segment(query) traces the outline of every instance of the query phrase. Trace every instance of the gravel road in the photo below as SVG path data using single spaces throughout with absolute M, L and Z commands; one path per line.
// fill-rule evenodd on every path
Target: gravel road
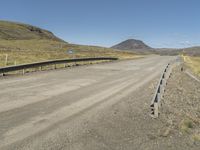
M 13 77 L 4 79 L 0 78 L 0 149 L 15 150 L 15 149 L 24 150 L 38 150 L 47 149 L 58 150 L 62 149 L 73 150 L 107 150 L 118 149 L 122 150 L 135 149 L 154 149 L 156 145 L 151 143 L 151 140 L 155 138 L 152 134 L 150 127 L 148 123 L 153 121 L 149 116 L 149 107 L 156 84 L 166 64 L 176 57 L 160 56 L 151 56 L 142 59 L 123 61 L 87 66 L 76 67 L 69 69 L 50 71 L 31 74 L 19 77 Z

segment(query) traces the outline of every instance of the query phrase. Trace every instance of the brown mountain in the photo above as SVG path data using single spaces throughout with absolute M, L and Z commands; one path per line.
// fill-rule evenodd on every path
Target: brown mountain
M 152 49 L 152 48 L 145 44 L 143 41 L 134 39 L 129 39 L 127 40 L 122 42 L 114 46 L 112 46 L 112 48 L 122 50 L 128 50 L 143 49 Z

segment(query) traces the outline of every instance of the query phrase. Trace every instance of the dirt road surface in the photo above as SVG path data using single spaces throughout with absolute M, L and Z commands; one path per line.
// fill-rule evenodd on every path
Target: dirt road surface
M 58 150 L 62 149 L 71 150 L 112 150 L 155 149 L 160 147 L 156 141 L 152 142 L 155 138 L 148 123 L 153 122 L 149 115 L 149 105 L 155 90 L 155 86 L 165 66 L 176 57 L 160 56 L 152 56 L 146 58 L 134 60 L 123 61 L 85 66 L 63 70 L 50 71 L 31 74 L 19 77 L 13 77 L 4 79 L 0 79 L 0 149 L 15 150 L 40 150 L 44 149 L 53 150 Z

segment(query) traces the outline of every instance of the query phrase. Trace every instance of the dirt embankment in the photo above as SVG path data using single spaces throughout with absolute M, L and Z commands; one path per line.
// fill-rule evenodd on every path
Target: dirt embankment
M 176 66 L 173 71 L 172 76 L 168 81 L 168 85 L 167 85 L 165 94 L 163 100 L 163 105 L 160 116 L 160 121 L 165 123 L 166 124 L 162 132 L 162 136 L 167 139 L 171 138 L 175 141 L 172 143 L 177 143 L 178 147 L 182 146 L 182 149 L 199 149 L 200 147 L 200 83 L 196 81 L 190 77 L 183 71 L 181 71 L 181 66 Z

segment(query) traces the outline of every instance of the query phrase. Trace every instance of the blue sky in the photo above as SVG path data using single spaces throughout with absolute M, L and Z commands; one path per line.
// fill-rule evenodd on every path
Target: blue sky
M 0 20 L 5 20 L 16 21 L 30 24 L 50 30 L 56 35 L 71 43 L 75 43 L 89 45 L 96 45 L 108 47 L 127 39 L 132 38 L 140 39 L 153 47 L 184 47 L 200 45 L 200 1 L 198 0 L 0 0 Z

